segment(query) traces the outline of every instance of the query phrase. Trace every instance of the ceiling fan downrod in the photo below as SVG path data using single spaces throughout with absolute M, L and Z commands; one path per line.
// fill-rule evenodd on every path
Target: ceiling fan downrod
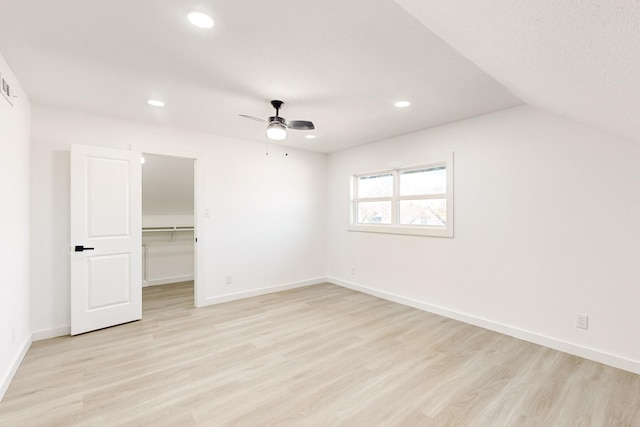
M 272 100 L 271 103 L 271 105 L 275 108 L 276 112 L 275 117 L 278 117 L 279 115 L 279 111 L 285 102 L 278 100 Z

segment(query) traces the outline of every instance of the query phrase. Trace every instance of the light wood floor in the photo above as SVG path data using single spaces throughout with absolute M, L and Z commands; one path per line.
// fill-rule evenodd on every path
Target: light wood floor
M 78 336 L 34 342 L 0 406 L 0 426 L 6 426 L 311 426 L 640 426 L 640 376 L 333 285 L 323 284 L 194 310 L 191 283 L 144 288 L 144 313 L 141 321 Z

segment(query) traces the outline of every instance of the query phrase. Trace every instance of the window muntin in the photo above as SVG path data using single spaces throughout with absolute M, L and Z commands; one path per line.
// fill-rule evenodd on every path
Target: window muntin
M 453 237 L 453 198 L 452 193 L 453 155 L 451 154 L 446 161 L 413 167 L 352 176 L 352 198 L 351 231 L 369 231 L 390 233 L 427 235 Z

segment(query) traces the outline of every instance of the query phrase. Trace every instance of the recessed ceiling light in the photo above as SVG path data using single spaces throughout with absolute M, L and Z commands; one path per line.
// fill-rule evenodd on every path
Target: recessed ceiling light
M 192 12 L 187 15 L 188 20 L 194 25 L 201 28 L 211 28 L 214 26 L 214 22 L 212 18 L 204 13 L 198 12 Z
M 153 106 L 160 107 L 164 107 L 165 105 L 166 104 L 162 101 L 150 99 L 150 100 L 147 101 L 148 104 Z
M 316 137 L 316 135 L 309 134 L 304 137 L 307 139 L 315 139 Z
M 412 104 L 408 101 L 399 101 L 394 104 L 394 105 L 399 108 L 404 108 L 409 106 Z
M 140 158 L 140 163 L 143 164 L 147 161 L 146 160 L 142 155 Z

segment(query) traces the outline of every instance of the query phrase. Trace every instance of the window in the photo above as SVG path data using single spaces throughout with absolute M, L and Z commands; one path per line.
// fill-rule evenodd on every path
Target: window
M 453 237 L 453 154 L 443 161 L 412 167 L 379 172 L 354 175 L 352 181 L 351 231 L 361 231 Z
M 393 173 L 383 173 L 385 174 L 358 176 L 357 179 L 358 203 L 356 204 L 357 210 L 357 222 L 360 224 L 392 224 L 392 206 L 394 179 Z

